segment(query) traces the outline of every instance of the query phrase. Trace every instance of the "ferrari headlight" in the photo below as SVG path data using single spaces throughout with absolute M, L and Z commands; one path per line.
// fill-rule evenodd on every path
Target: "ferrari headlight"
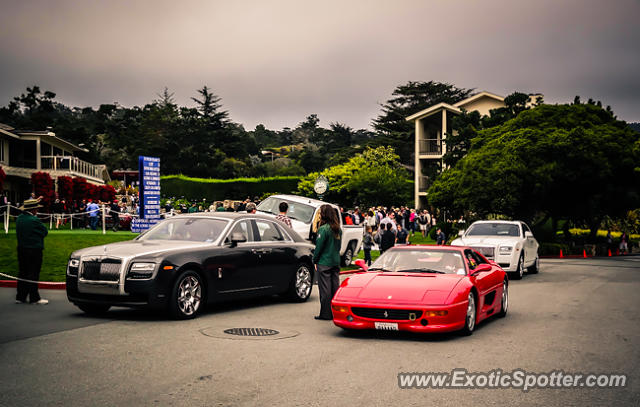
M 499 251 L 500 254 L 509 254 L 512 252 L 513 248 L 512 246 L 500 246 Z

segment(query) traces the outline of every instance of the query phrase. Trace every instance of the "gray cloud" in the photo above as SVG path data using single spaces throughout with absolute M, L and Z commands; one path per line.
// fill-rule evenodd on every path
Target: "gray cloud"
M 310 113 L 317 113 L 323 125 L 337 120 L 356 128 L 367 127 L 380 110 L 378 104 L 388 99 L 395 86 L 410 80 L 434 80 L 506 94 L 516 90 L 545 93 L 547 103 L 571 101 L 576 94 L 610 104 L 621 119 L 640 122 L 640 82 L 637 78 L 640 62 L 638 51 L 640 3 L 633 0 L 607 2 L 583 0 L 521 2 L 509 0 L 479 1 L 292 1 L 82 1 L 5 1 L 0 19 L 0 104 L 5 104 L 32 83 L 56 92 L 60 101 L 79 107 L 117 101 L 126 106 L 147 104 L 167 85 L 181 105 L 190 105 L 196 89 L 207 83 L 223 100 L 233 119 L 250 129 L 260 122 L 271 128 L 294 126 Z

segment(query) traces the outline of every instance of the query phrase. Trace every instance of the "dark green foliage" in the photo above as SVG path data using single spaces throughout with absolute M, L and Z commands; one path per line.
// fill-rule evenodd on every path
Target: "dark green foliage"
M 592 104 L 542 105 L 524 112 L 502 125 L 480 131 L 472 141 L 469 153 L 452 168 L 443 172 L 428 191 L 430 204 L 461 214 L 465 210 L 474 211 L 480 218 L 490 214 L 501 214 L 530 221 L 536 217 L 550 216 L 554 218 L 586 222 L 595 230 L 603 216 L 624 216 L 627 211 L 640 206 L 640 135 L 629 129 L 624 122 L 617 121 L 609 112 Z
M 285 177 L 255 178 L 227 179 L 200 179 L 183 176 L 172 175 L 161 177 L 161 191 L 163 196 L 168 197 L 183 197 L 189 200 L 198 200 L 205 199 L 208 201 L 231 199 L 243 200 L 249 197 L 261 196 L 266 193 L 291 193 L 296 190 L 300 177 L 293 176 Z
M 407 84 L 398 86 L 392 93 L 392 98 L 382 105 L 382 112 L 373 122 L 373 126 L 376 131 L 376 137 L 373 141 L 374 145 L 392 146 L 399 155 L 402 163 L 411 164 L 411 159 L 414 148 L 414 123 L 405 121 L 407 117 L 431 106 L 441 102 L 452 104 L 464 99 L 471 94 L 472 89 L 458 88 L 450 84 L 430 81 L 428 82 L 408 82 Z

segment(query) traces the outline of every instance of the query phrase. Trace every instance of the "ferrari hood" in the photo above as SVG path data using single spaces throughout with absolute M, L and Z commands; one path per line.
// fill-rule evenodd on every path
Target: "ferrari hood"
M 459 282 L 466 277 L 454 274 L 401 273 L 361 273 L 353 276 L 344 283 L 336 295 L 336 300 L 353 300 L 365 302 L 403 304 L 401 303 L 431 305 L 444 304 L 448 296 Z

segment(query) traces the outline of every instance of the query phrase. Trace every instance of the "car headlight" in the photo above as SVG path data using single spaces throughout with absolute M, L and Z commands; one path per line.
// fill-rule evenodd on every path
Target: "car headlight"
M 67 274 L 70 276 L 77 276 L 80 262 L 80 261 L 81 260 L 72 258 L 73 259 L 70 259 L 68 263 Z
M 512 252 L 513 248 L 512 246 L 500 246 L 499 249 L 499 253 L 502 254 L 509 254 Z
M 156 267 L 156 263 L 142 262 L 133 263 L 130 268 L 128 275 L 128 278 L 137 279 L 144 279 L 151 278 Z

